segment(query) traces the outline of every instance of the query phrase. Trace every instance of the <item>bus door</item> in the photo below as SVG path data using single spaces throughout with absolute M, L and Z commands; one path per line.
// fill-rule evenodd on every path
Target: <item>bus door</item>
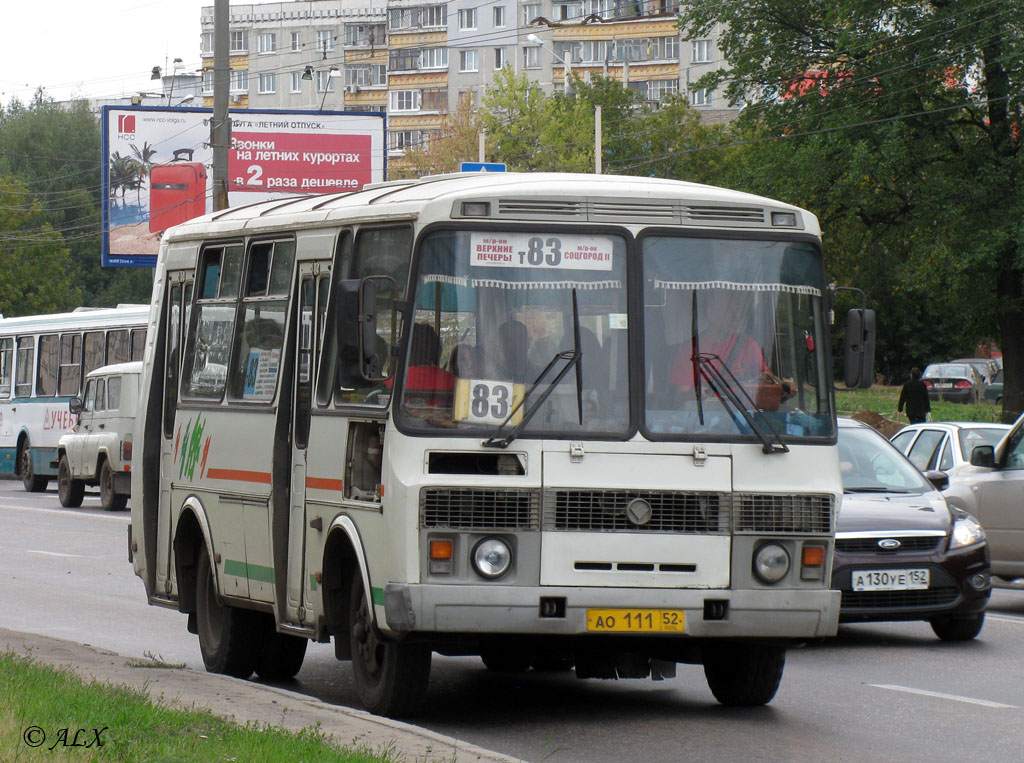
M 312 587 L 304 582 L 307 568 L 307 532 L 316 532 L 309 528 L 306 508 L 307 487 L 318 492 L 342 487 L 324 476 L 309 473 L 307 459 L 314 388 L 314 377 L 324 326 L 324 318 L 329 288 L 328 262 L 301 263 L 298 269 L 298 298 L 295 302 L 296 312 L 297 341 L 293 374 L 292 436 L 288 534 L 286 599 L 285 620 L 302 624 L 311 609 L 305 592 Z
M 192 292 L 192 281 L 183 274 L 170 274 L 165 297 L 167 308 L 164 314 L 166 324 L 165 361 L 162 432 L 160 454 L 159 512 L 158 516 L 155 582 L 155 592 L 165 595 L 170 594 L 174 578 L 172 545 L 173 540 L 171 477 L 178 472 L 175 467 L 176 450 L 182 446 L 176 440 L 175 420 L 178 403 L 184 327 L 188 327 L 188 315 Z

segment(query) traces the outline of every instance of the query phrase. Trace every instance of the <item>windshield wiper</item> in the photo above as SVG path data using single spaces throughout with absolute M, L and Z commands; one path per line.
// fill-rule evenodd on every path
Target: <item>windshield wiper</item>
M 531 384 L 520 401 L 497 427 L 492 435 L 481 444 L 485 447 L 505 448 L 518 437 L 520 433 L 550 396 L 570 369 L 576 367 L 576 387 L 579 424 L 583 425 L 582 370 L 582 353 L 580 347 L 580 328 L 576 288 L 572 293 L 574 350 L 556 352 L 545 367 Z M 543 380 L 559 361 L 566 362 L 536 400 L 525 410 L 519 423 L 504 437 L 497 437 L 519 410 L 523 408 L 527 401 Z
M 761 414 L 761 410 L 743 387 L 722 358 L 715 354 L 695 352 L 693 357 L 701 376 L 706 379 L 717 396 L 724 404 L 740 414 L 762 443 L 762 449 L 765 454 L 789 452 L 788 447 L 768 420 Z M 751 414 L 751 410 L 758 412 L 758 418 Z M 768 426 L 762 426 L 762 422 Z

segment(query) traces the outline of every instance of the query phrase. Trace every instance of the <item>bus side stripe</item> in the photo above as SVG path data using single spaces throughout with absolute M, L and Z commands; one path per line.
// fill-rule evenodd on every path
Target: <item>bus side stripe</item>
M 306 476 L 306 487 L 311 489 L 335 491 L 343 491 L 343 480 L 339 479 L 334 479 Z
M 263 472 L 229 469 L 223 469 L 209 468 L 206 475 L 210 479 L 216 479 L 257 483 L 262 484 L 271 484 L 271 474 Z

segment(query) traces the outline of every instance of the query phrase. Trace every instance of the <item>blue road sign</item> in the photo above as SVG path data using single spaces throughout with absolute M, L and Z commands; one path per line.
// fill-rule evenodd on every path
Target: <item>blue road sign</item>
M 503 163 L 464 162 L 461 162 L 460 169 L 461 172 L 507 172 L 507 165 Z

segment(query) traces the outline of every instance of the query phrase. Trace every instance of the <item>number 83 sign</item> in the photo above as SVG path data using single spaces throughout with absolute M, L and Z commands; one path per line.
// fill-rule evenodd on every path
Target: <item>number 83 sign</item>
M 505 381 L 458 379 L 456 383 L 454 420 L 485 424 L 498 424 L 504 421 L 512 410 L 518 406 L 525 394 L 525 385 Z M 520 407 L 510 423 L 518 424 L 522 417 L 522 410 Z

